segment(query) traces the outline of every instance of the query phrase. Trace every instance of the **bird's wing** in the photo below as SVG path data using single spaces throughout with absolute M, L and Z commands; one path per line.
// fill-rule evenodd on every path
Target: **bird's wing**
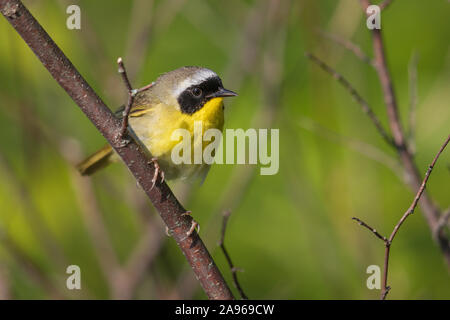
M 151 107 L 147 106 L 132 106 L 129 116 L 130 117 L 138 117 L 143 115 L 151 110 Z M 115 116 L 119 118 L 123 118 L 123 111 L 125 110 L 125 106 L 121 106 L 120 108 L 115 111 Z
M 148 92 L 143 91 L 139 93 L 134 97 L 134 101 L 129 114 L 130 117 L 139 117 L 151 110 L 153 106 L 154 106 L 161 102 L 153 95 Z M 123 117 L 123 112 L 125 109 L 124 105 L 117 109 L 115 113 L 116 117 L 121 118 Z M 150 88 L 145 91 L 151 90 L 151 86 Z

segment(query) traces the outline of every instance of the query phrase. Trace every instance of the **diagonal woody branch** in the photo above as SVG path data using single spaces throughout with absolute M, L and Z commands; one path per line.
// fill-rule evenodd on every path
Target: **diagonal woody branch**
M 434 168 L 438 159 L 450 141 L 450 135 L 449 135 L 435 156 L 432 162 L 429 166 L 427 170 L 424 178 L 419 189 L 416 194 L 410 206 L 404 213 L 398 222 L 395 226 L 392 232 L 388 238 L 381 235 L 375 229 L 371 227 L 361 220 L 357 218 L 351 218 L 357 221 L 360 225 L 368 229 L 374 233 L 377 237 L 384 241 L 385 245 L 385 254 L 383 276 L 383 287 L 381 293 L 381 300 L 385 299 L 390 290 L 390 286 L 387 285 L 388 277 L 388 270 L 390 254 L 390 248 L 394 239 L 400 228 L 407 218 L 414 213 L 420 199 L 424 193 L 426 186 L 432 171 Z M 442 215 L 444 222 L 447 215 Z M 439 233 L 439 229 L 435 232 Z
M 373 62 L 371 58 L 365 53 L 363 51 L 360 47 L 351 41 L 331 33 L 330 33 L 320 30 L 319 33 L 321 36 L 334 42 L 347 50 L 351 52 L 358 58 L 362 61 L 370 65 L 373 65 Z
M 155 207 L 191 266 L 205 292 L 210 299 L 233 299 L 233 296 L 224 279 L 197 233 L 194 231 L 191 236 L 187 236 L 193 219 L 187 215 L 183 215 L 186 211 L 173 194 L 169 187 L 163 182 L 157 182 L 154 188 L 152 188 L 152 180 L 154 173 L 154 167 L 150 165 L 145 149 L 134 140 L 124 146 L 119 133 L 122 126 L 122 121 L 114 116 L 110 110 L 98 96 L 41 26 L 19 0 L 0 0 L 0 10 L 3 15 L 20 35 L 57 82 L 69 95 L 112 146 L 125 163 Z
M 350 83 L 347 79 L 324 62 L 315 56 L 308 52 L 304 55 L 308 58 L 337 80 L 350 94 L 356 101 L 361 107 L 364 113 L 366 113 L 380 134 L 387 143 L 395 148 L 396 148 L 395 142 L 388 132 L 384 128 L 380 121 L 372 109 L 367 102 L 356 90 Z
M 396 145 L 399 156 L 405 170 L 408 175 L 408 183 L 413 192 L 420 190 L 422 182 L 422 177 L 414 161 L 414 157 L 407 145 L 407 140 L 399 118 L 398 105 L 391 76 L 388 67 L 381 29 L 373 29 L 372 34 L 374 61 L 375 67 L 382 89 L 390 127 L 394 141 Z M 419 204 L 422 210 L 431 231 L 436 230 L 439 223 L 441 212 L 440 208 L 434 203 L 428 194 L 425 191 L 420 198 Z M 436 240 L 446 261 L 448 266 L 450 266 L 450 241 L 444 233 L 440 233 Z M 360 0 L 364 13 L 371 2 L 368 0 Z M 383 1 L 383 9 L 393 1 Z

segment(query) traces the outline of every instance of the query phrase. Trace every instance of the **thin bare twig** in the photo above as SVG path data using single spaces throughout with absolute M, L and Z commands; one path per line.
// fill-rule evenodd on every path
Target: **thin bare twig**
M 395 143 L 389 133 L 385 130 L 380 121 L 369 105 L 366 101 L 346 79 L 340 74 L 321 60 L 315 56 L 307 52 L 306 53 L 306 57 L 307 57 L 332 76 L 340 83 L 343 85 L 343 86 L 358 103 L 361 107 L 363 111 L 367 114 L 370 119 L 375 126 L 379 133 L 387 143 L 395 148 L 397 148 Z
M 414 213 L 414 211 L 425 189 L 426 185 L 426 184 L 433 169 L 439 157 L 445 148 L 448 144 L 450 140 L 450 135 L 449 135 L 444 143 L 439 150 L 429 167 L 426 173 L 423 181 L 411 205 L 399 222 L 395 228 L 389 239 L 389 242 L 393 242 L 392 241 L 398 231 L 399 228 L 404 221 L 410 214 Z
M 384 241 L 385 243 L 389 241 L 388 240 L 385 236 L 382 236 L 378 231 L 367 224 L 363 221 L 356 217 L 352 217 L 352 219 L 358 222 L 358 224 L 370 230 L 376 236 L 380 239 Z
M 128 91 L 128 100 L 127 105 L 126 105 L 122 114 L 123 118 L 122 119 L 122 126 L 120 132 L 120 138 L 122 139 L 124 138 L 127 131 L 128 124 L 128 120 L 131 109 L 137 90 L 133 90 L 130 82 L 124 65 L 123 60 L 120 56 L 117 61 L 118 65 L 119 66 L 118 71 L 121 76 L 124 83 Z
M 55 79 L 99 130 L 126 164 L 161 216 L 181 250 L 190 264 L 205 292 L 210 299 L 233 299 L 233 296 L 224 279 L 202 241 L 195 231 L 188 236 L 189 231 L 192 224 L 192 217 L 184 215 L 186 211 L 173 194 L 165 182 L 158 180 L 155 185 L 152 181 L 155 171 L 154 166 L 149 166 L 149 162 L 145 147 L 141 145 L 134 138 L 124 146 L 122 139 L 119 139 L 122 126 L 122 120 L 116 118 L 110 110 L 79 73 L 73 65 L 36 20 L 19 0 L 0 0 L 0 11 L 5 18 L 20 35 Z
M 225 235 L 228 221 L 231 214 L 231 211 L 225 211 L 223 214 L 223 220 L 222 224 L 221 237 L 219 243 L 220 248 L 223 252 L 229 266 L 232 274 L 233 282 L 240 295 L 242 299 L 247 300 L 249 299 L 243 290 L 238 280 L 237 274 L 238 270 L 238 268 L 234 266 L 234 265 L 228 252 L 226 249 L 224 242 L 225 240 Z
M 383 275 L 383 285 L 381 293 L 381 300 L 384 300 L 390 290 L 390 286 L 387 285 L 388 275 L 388 270 L 390 254 L 390 248 L 394 239 L 400 228 L 405 221 L 410 215 L 414 213 L 420 199 L 423 194 L 432 171 L 439 157 L 448 144 L 450 140 L 450 135 L 449 135 L 429 166 L 424 178 L 418 191 L 411 204 L 402 216 L 399 221 L 395 226 L 393 230 L 388 239 L 380 235 L 376 230 L 369 226 L 358 218 L 352 218 L 355 220 L 361 225 L 365 227 L 374 233 L 378 238 L 382 239 L 385 243 L 385 253 Z
M 426 184 L 435 165 L 440 155 L 445 148 L 448 144 L 450 140 L 450 134 L 434 158 L 427 171 L 424 179 L 411 205 L 401 218 L 395 227 L 389 238 L 387 245 L 386 243 L 385 258 L 385 262 L 383 278 L 383 287 L 382 294 L 381 298 L 384 299 L 389 291 L 387 284 L 388 271 L 388 267 L 390 248 L 391 244 L 399 229 L 409 215 L 413 214 L 416 207 L 425 189 Z
M 273 32 L 277 30 L 272 27 L 265 29 L 267 12 L 270 0 L 261 1 L 249 8 L 244 19 L 245 25 L 241 36 L 235 47 L 229 50 L 230 62 L 224 73 L 226 78 L 238 88 L 242 87 L 245 78 L 258 72 L 260 57 L 262 50 L 261 48 L 264 38 L 271 39 L 273 42 L 283 40 L 285 42 L 284 37 L 268 36 L 265 37 L 268 31 Z M 217 234 L 217 228 L 210 227 L 218 221 L 226 208 L 233 210 L 239 206 L 246 193 L 247 187 L 251 182 L 255 174 L 255 166 L 236 166 L 222 193 L 221 199 L 217 201 L 217 203 L 204 230 L 203 235 L 206 243 L 213 241 Z M 171 297 L 176 297 L 184 299 L 192 299 L 196 288 L 194 284 L 195 279 L 187 271 L 185 269 L 177 282 L 176 289 L 172 291 Z M 258 117 L 252 127 L 270 127 L 274 117 L 270 117 L 269 112 L 258 112 Z M 282 63 L 283 55 L 281 55 L 275 59 L 275 63 Z M 286 47 L 284 43 L 277 43 L 278 48 Z M 289 5 L 288 1 L 279 2 L 280 5 Z M 274 44 L 267 46 L 271 48 L 277 46 Z M 286 23 L 287 19 L 279 19 Z M 276 105 L 270 107 L 276 110 Z M 273 82 L 272 85 L 280 85 Z
M 133 90 L 130 82 L 124 65 L 123 60 L 120 56 L 117 61 L 118 65 L 119 66 L 118 71 L 121 76 L 126 87 L 130 94 Z
M 139 89 L 132 89 L 131 83 L 124 65 L 123 60 L 120 56 L 117 61 L 119 66 L 118 71 L 121 76 L 124 83 L 127 89 L 128 93 L 128 99 L 127 104 L 124 109 L 122 113 L 122 124 L 120 132 L 120 139 L 124 139 L 127 131 L 129 116 L 134 101 L 134 97 L 139 93 L 148 89 L 154 84 L 153 82 Z
M 136 94 L 146 90 L 153 86 L 154 84 L 154 82 L 151 83 L 141 88 L 137 89 Z
M 407 145 L 404 131 L 400 120 L 396 95 L 395 95 L 393 83 L 387 63 L 382 33 L 380 29 L 372 29 L 372 35 L 373 49 L 375 66 L 382 89 L 387 112 L 388 120 L 392 135 L 401 161 L 405 170 L 408 175 L 408 183 L 415 194 L 421 187 L 422 177 L 414 161 L 414 157 Z M 441 210 L 432 200 L 426 192 L 420 197 L 420 206 L 432 233 L 438 223 L 441 214 Z M 440 233 L 437 242 L 448 266 L 450 266 L 450 242 L 446 234 Z M 370 0 L 360 0 L 364 13 L 371 4 Z M 387 2 L 384 7 L 385 7 L 391 2 Z
M 354 55 L 362 61 L 368 64 L 373 66 L 373 62 L 371 58 L 365 53 L 363 51 L 360 47 L 351 41 L 343 38 L 339 36 L 326 32 L 322 30 L 318 30 L 319 34 L 325 38 L 326 38 L 334 42 L 343 47 L 354 54 Z

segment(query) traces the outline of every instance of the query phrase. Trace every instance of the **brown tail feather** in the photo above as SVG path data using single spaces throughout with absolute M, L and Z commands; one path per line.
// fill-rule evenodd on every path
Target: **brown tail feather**
M 111 163 L 111 157 L 113 154 L 113 150 L 111 146 L 107 145 L 90 156 L 84 161 L 77 165 L 77 168 L 81 175 L 90 175 L 96 172 L 96 171 L 105 167 Z

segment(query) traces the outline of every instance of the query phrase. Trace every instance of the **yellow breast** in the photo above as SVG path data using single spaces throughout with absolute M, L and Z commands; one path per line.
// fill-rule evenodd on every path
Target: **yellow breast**
M 194 123 L 197 121 L 201 121 L 203 126 L 203 132 L 211 128 L 215 128 L 221 130 L 223 129 L 224 120 L 223 105 L 223 98 L 214 98 L 209 101 L 198 111 L 191 115 L 185 114 L 178 112 L 182 118 L 181 122 L 185 123 L 187 127 L 186 127 L 192 134 L 194 129 Z
M 136 118 L 130 118 L 130 123 L 133 129 L 139 138 L 147 147 L 153 156 L 158 158 L 160 165 L 165 163 L 168 167 L 171 161 L 170 158 L 172 149 L 182 140 L 172 140 L 172 133 L 177 129 L 186 129 L 191 135 L 192 156 L 194 152 L 195 145 L 201 143 L 203 149 L 211 142 L 203 142 L 201 138 L 194 141 L 194 123 L 201 121 L 203 135 L 207 129 L 213 128 L 222 130 L 224 122 L 223 98 L 214 98 L 209 101 L 199 110 L 191 115 L 183 113 L 173 108 L 161 104 L 152 108 L 152 110 L 141 116 Z M 191 168 L 193 172 L 197 172 L 200 168 Z M 187 171 L 180 167 L 177 171 Z M 170 172 L 170 167 L 165 169 Z

